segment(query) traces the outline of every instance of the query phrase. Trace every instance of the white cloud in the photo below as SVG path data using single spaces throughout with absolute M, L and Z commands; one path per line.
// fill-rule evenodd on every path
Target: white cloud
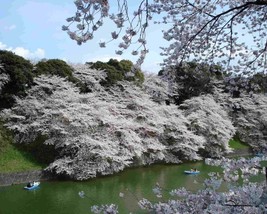
M 113 59 L 117 59 L 115 60 L 121 61 L 123 58 L 119 56 L 113 55 L 106 55 L 102 56 L 96 56 L 92 58 L 86 57 L 87 58 L 83 61 L 88 62 L 97 62 L 95 61 L 108 62 L 111 58 Z
M 7 46 L 1 42 L 0 43 L 0 49 L 7 49 Z
M 17 26 L 15 24 L 11 24 L 13 25 L 7 26 L 5 28 L 6 30 L 11 31 L 15 29 L 16 29 Z
M 9 47 L 5 44 L 1 42 L 0 43 L 0 49 L 8 50 L 9 51 L 14 52 L 14 53 L 27 59 L 34 59 L 38 58 L 40 59 L 45 57 L 45 50 L 40 48 L 38 48 L 34 51 L 32 51 L 23 47 L 18 47 L 12 48 L 14 47 Z

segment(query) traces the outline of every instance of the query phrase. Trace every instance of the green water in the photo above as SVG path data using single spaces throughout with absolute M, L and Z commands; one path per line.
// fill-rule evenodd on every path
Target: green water
M 203 188 L 202 184 L 208 173 L 213 171 L 220 172 L 219 168 L 205 165 L 202 161 L 195 163 L 189 163 L 181 165 L 158 165 L 142 168 L 129 169 L 112 176 L 98 178 L 83 182 L 72 182 L 68 181 L 52 182 L 42 182 L 39 189 L 31 191 L 22 190 L 25 184 L 4 187 L 0 187 L 0 214 L 82 214 L 91 213 L 90 208 L 93 204 L 114 203 L 118 205 L 120 213 L 142 213 L 137 204 L 138 199 L 147 198 L 153 201 L 157 200 L 156 196 L 153 194 L 152 189 L 158 182 L 166 191 L 161 200 L 166 200 L 172 197 L 168 194 L 168 190 L 184 186 L 189 190 L 194 191 Z M 182 172 L 192 168 L 196 168 L 202 172 L 197 175 L 186 175 Z M 78 195 L 78 191 L 84 191 L 88 197 L 82 199 Z M 120 191 L 124 193 L 124 197 L 120 199 L 119 195 Z

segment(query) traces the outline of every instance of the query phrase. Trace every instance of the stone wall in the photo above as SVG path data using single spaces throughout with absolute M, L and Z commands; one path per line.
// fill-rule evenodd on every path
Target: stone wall
M 36 171 L 31 171 L 12 173 L 0 173 L 0 186 L 6 186 L 14 184 L 27 183 L 31 181 L 50 180 L 55 179 L 55 177 L 49 174 L 46 174 L 44 171 L 40 170 L 34 170 Z
M 252 148 L 244 148 L 242 149 L 236 149 L 231 153 L 225 156 L 228 158 L 235 157 L 241 157 L 246 156 L 253 155 L 253 153 L 251 149 Z

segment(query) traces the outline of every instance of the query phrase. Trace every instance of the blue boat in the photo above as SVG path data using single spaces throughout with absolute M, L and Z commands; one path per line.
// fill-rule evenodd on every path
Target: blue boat
M 199 174 L 201 172 L 197 170 L 185 170 L 184 173 L 187 174 Z
M 256 153 L 255 156 L 258 157 L 263 157 L 263 153 Z
M 33 183 L 28 183 L 27 186 L 24 187 L 25 190 L 33 190 L 38 188 L 40 184 L 40 182 L 31 182 Z

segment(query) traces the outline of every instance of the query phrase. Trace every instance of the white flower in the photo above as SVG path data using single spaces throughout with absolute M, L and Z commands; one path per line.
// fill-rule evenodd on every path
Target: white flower
M 94 20 L 94 16 L 92 14 L 88 14 L 85 18 L 86 21 L 90 21 Z
M 84 30 L 85 28 L 86 27 L 82 24 L 78 24 L 77 27 L 79 30 Z
M 69 30 L 68 26 L 63 25 L 62 28 L 63 31 L 65 31 Z
M 106 43 L 104 42 L 100 42 L 99 45 L 101 48 L 105 48 L 106 47 Z
M 132 51 L 132 55 L 138 55 L 138 51 Z
M 68 22 L 74 21 L 74 18 L 72 17 L 68 18 L 65 20 Z
M 111 33 L 113 39 L 117 39 L 118 37 L 118 33 L 117 35 L 116 31 L 115 31 Z
M 85 198 L 85 194 L 84 191 L 80 191 L 78 194 L 81 198 Z
M 120 51 L 116 51 L 114 52 L 118 55 L 122 55 L 123 53 L 123 52 L 119 50 Z

